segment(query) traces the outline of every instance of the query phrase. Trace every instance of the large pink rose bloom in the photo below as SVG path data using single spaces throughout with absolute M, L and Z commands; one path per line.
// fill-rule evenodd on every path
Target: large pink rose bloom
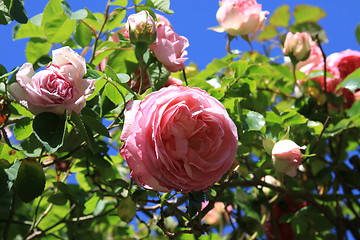
M 86 66 L 85 59 L 68 47 L 63 47 L 52 52 L 52 63 L 44 70 L 35 73 L 31 63 L 25 63 L 20 69 L 16 75 L 17 82 L 9 85 L 9 91 L 14 97 L 18 101 L 30 111 L 34 114 L 38 114 L 42 112 L 52 112 L 57 114 L 61 114 L 66 110 L 69 115 L 74 111 L 79 114 L 85 103 L 87 97 L 92 93 L 94 86 L 94 80 L 82 79 L 86 72 Z
M 266 15 L 270 13 L 267 11 L 262 11 L 262 5 L 257 3 L 256 0 L 224 0 L 219 4 L 221 5 L 216 14 L 216 18 L 220 25 L 220 28 L 214 28 L 215 31 L 221 32 L 225 31 L 232 36 L 245 35 L 259 31 L 263 26 L 266 19 Z
M 164 24 L 161 20 L 157 27 L 157 38 L 153 44 L 148 46 L 153 52 L 157 59 L 165 66 L 168 71 L 172 72 L 176 72 L 185 69 L 185 64 L 187 53 L 186 49 L 189 45 L 188 39 L 184 36 L 180 36 L 174 32 L 172 27 Z
M 166 192 L 173 190 L 185 192 L 204 190 L 220 180 L 224 173 L 228 171 L 234 161 L 237 148 L 237 130 L 235 125 L 220 102 L 201 89 L 182 86 L 172 85 L 150 94 L 142 101 L 137 100 L 129 103 L 125 114 L 125 121 L 121 139 L 124 143 L 119 151 L 128 164 L 131 170 L 131 176 L 137 184 L 146 188 Z

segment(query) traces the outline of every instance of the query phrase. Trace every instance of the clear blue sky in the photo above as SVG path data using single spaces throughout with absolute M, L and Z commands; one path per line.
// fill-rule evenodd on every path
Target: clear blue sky
M 226 42 L 225 33 L 217 33 L 206 29 L 209 27 L 218 25 L 215 16 L 218 6 L 218 0 L 171 0 L 171 8 L 176 12 L 171 16 L 167 16 L 172 23 L 176 32 L 180 35 L 186 36 L 190 42 L 190 46 L 188 49 L 189 59 L 186 63 L 195 62 L 202 69 L 214 58 L 220 58 L 226 55 L 224 47 Z M 360 23 L 360 0 L 342 0 L 341 2 L 333 0 L 312 1 L 306 0 L 307 1 L 291 0 L 287 1 L 283 0 L 258 0 L 258 3 L 263 4 L 263 10 L 268 10 L 271 14 L 276 7 L 287 4 L 292 7 L 298 4 L 306 4 L 319 6 L 327 12 L 327 16 L 320 21 L 321 26 L 325 29 L 329 40 L 324 46 L 326 54 L 329 54 L 347 49 L 360 50 L 354 34 L 356 26 Z M 21 66 L 26 60 L 24 51 L 27 40 L 20 40 L 12 41 L 11 34 L 12 29 L 15 23 L 5 26 L 0 25 L 0 34 L 1 32 L 0 44 L 1 56 L 0 63 L 6 67 L 8 71 L 17 66 Z M 105 7 L 106 0 L 67 0 L 74 11 L 86 7 L 95 12 L 103 12 Z M 48 0 L 25 0 L 25 7 L 29 16 L 32 17 L 42 11 Z M 239 39 L 233 41 L 232 48 L 242 51 L 248 51 L 249 47 L 243 40 Z M 255 47 L 257 51 L 261 49 Z

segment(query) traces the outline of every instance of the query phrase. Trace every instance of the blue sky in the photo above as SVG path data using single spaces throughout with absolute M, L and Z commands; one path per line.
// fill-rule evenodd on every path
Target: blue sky
M 215 15 L 219 6 L 217 0 L 171 0 L 171 8 L 176 12 L 171 16 L 167 16 L 173 25 L 177 33 L 188 38 L 190 43 L 188 50 L 188 55 L 189 59 L 186 63 L 195 62 L 202 70 L 214 58 L 221 58 L 226 55 L 225 48 L 225 33 L 217 33 L 207 29 L 207 28 L 218 25 Z M 359 50 L 359 45 L 356 40 L 354 32 L 356 27 L 360 22 L 360 18 L 358 13 L 360 9 L 360 1 L 356 0 L 342 0 L 340 5 L 338 1 L 332 0 L 310 1 L 288 0 L 290 1 L 278 0 L 258 0 L 258 3 L 263 4 L 263 10 L 267 10 L 271 13 L 280 5 L 287 4 L 292 8 L 298 4 L 304 4 L 320 6 L 327 12 L 327 16 L 320 21 L 320 25 L 324 28 L 328 36 L 329 42 L 323 45 L 325 51 L 327 55 L 347 49 Z M 1 58 L 0 63 L 6 67 L 8 71 L 17 66 L 21 66 L 25 61 L 25 47 L 27 39 L 12 41 L 11 35 L 12 29 L 15 23 L 5 26 L 0 25 L 0 34 L 1 32 L 0 44 Z M 105 7 L 106 0 L 67 0 L 74 11 L 86 7 L 95 12 L 103 12 Z M 33 1 L 25 0 L 25 7 L 30 18 L 42 11 L 48 0 L 37 0 L 35 5 Z M 237 49 L 241 51 L 246 51 L 250 50 L 246 42 L 240 39 L 232 41 L 232 49 Z M 261 51 L 261 49 L 255 45 L 255 50 Z

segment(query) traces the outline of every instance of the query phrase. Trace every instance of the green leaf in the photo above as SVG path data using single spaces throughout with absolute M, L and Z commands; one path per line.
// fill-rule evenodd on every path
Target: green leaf
M 26 56 L 27 61 L 33 64 L 45 55 L 47 55 L 51 49 L 52 45 L 51 43 L 44 39 L 38 38 L 31 38 L 28 42 L 25 50 Z
M 153 89 L 158 90 L 163 87 L 168 80 L 170 75 L 170 72 L 162 65 L 159 66 L 157 63 L 153 63 L 155 64 L 151 64 L 149 68 L 150 80 L 150 85 Z
M 326 16 L 326 12 L 322 9 L 320 7 L 307 5 L 297 5 L 294 10 L 294 16 L 296 23 L 312 22 L 316 22 L 325 17 Z
M 257 41 L 262 41 L 269 40 L 277 36 L 278 34 L 276 27 L 271 25 L 265 25 L 264 29 L 261 31 L 257 38 L 259 40 Z
M 12 36 L 14 40 L 25 38 L 30 38 L 34 37 L 40 38 L 45 36 L 43 28 L 39 25 L 37 25 L 37 21 L 42 18 L 42 14 L 39 14 L 31 19 L 25 24 L 18 24 L 13 28 L 13 32 Z
M 127 197 L 123 199 L 122 199 L 119 204 L 118 207 L 118 215 L 122 221 L 127 222 L 125 223 L 130 223 L 135 216 L 136 214 L 136 207 L 135 202 L 130 198 L 132 197 Z
M 269 23 L 272 25 L 280 27 L 286 27 L 289 25 L 290 19 L 290 9 L 289 5 L 285 4 L 277 8 L 272 14 L 269 20 Z
M 70 19 L 79 20 L 85 19 L 86 18 L 88 14 L 87 10 L 83 9 L 81 9 L 75 12 L 72 12 L 70 16 Z
M 286 126 L 290 126 L 294 125 L 303 124 L 307 122 L 307 118 L 302 115 L 296 111 L 294 110 L 288 110 L 283 113 L 282 114 L 282 119 L 284 123 Z
M 93 135 L 92 135 L 91 131 L 88 131 L 82 120 L 80 116 L 74 112 L 73 112 L 71 116 L 71 120 L 75 125 L 79 131 L 81 135 L 84 139 L 86 141 L 87 145 L 92 152 L 96 152 L 95 150 L 96 148 Z
M 6 1 L 6 2 L 4 0 L 0 1 L 0 24 L 1 24 L 5 25 L 10 23 L 13 19 L 10 15 L 9 11 L 10 7 L 10 1 Z
M 63 2 L 60 0 L 51 0 L 46 4 L 45 8 L 43 12 L 42 22 L 42 26 L 43 26 L 49 21 L 51 21 L 52 17 L 57 15 L 60 14 L 64 14 L 64 10 L 61 4 Z
M 143 0 L 132 0 L 135 5 L 136 5 L 140 4 Z
M 15 20 L 20 23 L 27 23 L 28 19 L 24 6 L 24 0 L 12 0 L 11 2 L 10 13 L 11 17 Z
M 124 95 L 121 92 L 115 85 L 111 83 L 107 83 L 105 86 L 105 90 L 104 90 L 106 95 L 109 99 L 110 100 L 116 105 L 118 105 L 124 101 L 125 99 Z
M 100 119 L 96 117 L 92 116 L 88 114 L 87 115 L 85 111 L 82 111 L 82 115 L 81 116 L 83 121 L 89 128 L 103 136 L 110 137 L 109 133 L 106 127 L 102 124 Z
M 120 9 L 115 9 L 113 12 L 114 14 L 110 16 L 107 22 L 107 27 L 108 31 L 112 31 L 114 29 L 119 27 L 124 24 L 122 22 L 126 15 L 126 10 L 124 9 L 118 8 Z
M 360 44 L 360 24 L 358 24 L 355 31 L 355 35 L 358 43 Z
M 126 0 L 117 0 L 112 2 L 108 5 L 114 5 L 118 6 L 125 7 L 128 5 L 128 1 Z
M 51 18 L 51 21 L 47 21 L 44 26 L 45 34 L 49 41 L 49 42 L 56 43 L 60 43 L 65 41 L 70 38 L 75 28 L 76 22 L 75 20 L 71 19 L 66 15 L 62 13 L 57 15 L 56 15 Z
M 68 200 L 65 194 L 63 193 L 56 193 L 52 195 L 48 198 L 48 202 L 51 203 L 53 203 L 55 205 L 61 206 L 66 204 Z
M 89 45 L 91 43 L 93 35 L 94 35 L 90 28 L 85 24 L 81 21 L 78 21 L 76 27 L 74 35 L 75 40 L 81 47 L 85 47 Z
M 337 89 L 344 88 L 345 88 L 349 90 L 353 93 L 358 89 L 360 89 L 360 68 L 359 68 L 353 72 L 346 77 L 337 87 Z
M 18 172 L 15 182 L 15 186 L 16 192 L 20 199 L 26 203 L 31 201 L 41 195 L 44 189 L 45 185 L 45 176 L 41 165 L 38 161 L 28 159 L 24 159 L 21 163 Z
M 234 71 L 235 72 L 235 76 L 236 78 L 240 78 L 246 71 L 248 67 L 248 61 L 244 60 L 240 60 L 240 61 L 233 62 L 231 63 L 231 67 Z
M 170 0 L 148 0 L 146 3 L 147 6 L 151 7 L 168 14 L 172 14 L 173 12 L 174 11 L 170 10 Z
M 23 140 L 29 137 L 33 132 L 32 126 L 31 123 L 32 123 L 31 118 L 27 117 L 23 117 L 23 118 L 15 120 L 14 133 L 15 137 L 19 140 Z
M 85 203 L 85 208 L 83 212 L 86 215 L 93 213 L 96 208 L 97 205 L 100 199 L 100 198 L 98 194 L 94 193 L 90 199 Z
M 33 129 L 36 136 L 39 140 L 44 146 L 46 150 L 50 153 L 54 153 L 57 149 L 63 145 L 64 135 L 66 127 L 66 117 L 65 112 L 63 115 L 59 115 L 52 113 L 48 112 L 44 112 L 35 116 L 33 123 Z
M 250 111 L 246 114 L 241 116 L 241 120 L 242 120 L 244 126 L 244 130 L 249 131 L 260 131 L 265 125 L 265 119 L 263 115 L 257 112 L 251 111 Z

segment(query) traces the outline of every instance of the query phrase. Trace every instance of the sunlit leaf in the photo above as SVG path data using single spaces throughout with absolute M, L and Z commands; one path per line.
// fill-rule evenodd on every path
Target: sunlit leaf
M 269 23 L 272 25 L 282 27 L 286 27 L 289 25 L 290 19 L 290 6 L 286 4 L 275 9 L 275 10 L 272 14 L 269 20 Z
M 294 16 L 296 23 L 312 22 L 316 22 L 326 16 L 326 12 L 322 9 L 320 7 L 307 5 L 296 5 L 294 11 Z
M 353 93 L 358 89 L 360 89 L 360 68 L 359 68 L 347 76 L 337 87 L 337 89 L 344 88 L 348 89 Z

